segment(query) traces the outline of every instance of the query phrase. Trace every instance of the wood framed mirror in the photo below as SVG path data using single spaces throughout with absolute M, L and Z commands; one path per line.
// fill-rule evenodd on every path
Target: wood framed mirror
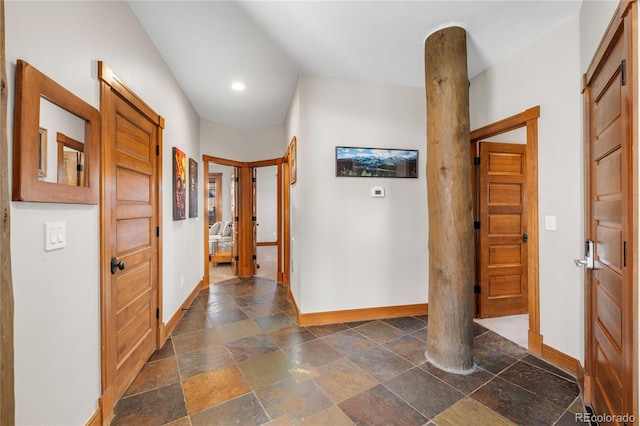
M 23 60 L 18 60 L 16 66 L 16 80 L 14 126 L 13 165 L 13 201 L 52 202 L 78 204 L 98 204 L 100 132 L 100 115 L 97 109 L 93 107 L 45 75 Z M 69 178 L 70 150 L 76 157 L 74 179 Z

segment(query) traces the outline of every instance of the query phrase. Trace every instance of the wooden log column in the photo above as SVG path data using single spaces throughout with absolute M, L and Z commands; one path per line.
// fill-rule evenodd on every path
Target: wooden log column
M 425 69 L 427 112 L 427 183 L 429 226 L 429 311 L 426 359 L 434 365 L 449 372 L 465 374 L 474 370 L 472 329 L 474 261 L 473 252 L 473 230 L 469 114 L 469 83 L 467 69 L 466 31 L 459 27 L 449 27 L 430 34 L 425 43 Z
M 7 122 L 8 82 L 6 70 L 5 41 L 5 23 L 4 0 L 0 0 L 0 158 L 3 163 L 0 169 L 0 305 L 0 425 L 15 425 L 14 365 L 14 304 L 11 265 L 10 238 L 10 213 L 8 169 L 8 145 Z

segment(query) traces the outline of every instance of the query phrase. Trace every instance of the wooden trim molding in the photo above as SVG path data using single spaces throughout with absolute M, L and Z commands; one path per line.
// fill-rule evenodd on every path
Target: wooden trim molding
M 201 290 L 206 287 L 204 279 L 197 284 L 189 295 L 185 300 L 177 311 L 172 316 L 167 323 L 161 323 L 160 328 L 160 342 L 158 346 L 159 348 L 163 346 L 167 339 L 171 334 L 186 311 L 193 302 Z
M 278 241 L 273 241 L 271 242 L 257 242 L 256 245 L 259 246 L 276 246 L 278 245 Z
M 428 303 L 420 304 L 381 307 L 336 311 L 309 313 L 301 313 L 292 295 L 292 302 L 297 313 L 299 326 L 301 327 L 361 321 L 389 318 L 423 315 L 428 315 Z
M 202 157 L 204 161 L 221 165 L 235 167 L 248 167 L 249 163 L 245 162 L 241 162 L 233 160 L 212 156 L 207 155 L 203 155 Z
M 582 376 L 582 383 L 584 380 L 584 370 L 580 362 L 576 359 L 554 348 L 543 343 L 542 346 L 542 357 L 543 359 L 561 369 L 566 371 L 580 379 Z
M 102 424 L 102 411 L 100 405 L 94 414 L 93 414 L 91 418 L 87 421 L 86 426 L 101 426 Z
M 129 103 L 157 125 L 164 129 L 164 121 L 163 117 L 159 115 L 134 92 L 116 76 L 112 70 L 102 61 L 98 61 L 98 78 L 113 88 Z

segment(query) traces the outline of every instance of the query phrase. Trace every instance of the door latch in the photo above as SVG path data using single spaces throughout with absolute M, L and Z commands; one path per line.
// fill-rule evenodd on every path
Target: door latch
M 585 242 L 585 259 L 574 259 L 574 263 L 575 263 L 577 267 L 585 267 L 588 269 L 594 269 L 594 256 L 595 258 L 594 249 L 594 242 L 589 240 Z

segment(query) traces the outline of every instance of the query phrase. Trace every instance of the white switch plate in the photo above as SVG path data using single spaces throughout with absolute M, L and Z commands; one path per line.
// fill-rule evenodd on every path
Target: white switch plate
M 550 230 L 554 231 L 557 229 L 556 222 L 556 216 L 545 216 L 545 230 Z
M 66 247 L 66 222 L 46 222 L 45 225 L 45 251 L 49 251 Z

